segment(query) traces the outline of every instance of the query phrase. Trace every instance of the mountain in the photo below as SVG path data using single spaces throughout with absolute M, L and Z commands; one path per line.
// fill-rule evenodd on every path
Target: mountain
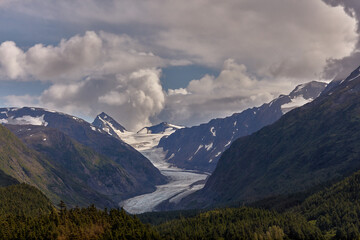
M 126 132 L 127 130 L 115 120 L 104 112 L 100 113 L 102 114 L 97 115 L 95 119 L 92 124 L 94 126 L 108 133 L 108 134 L 117 138 L 120 139 L 119 136 L 122 133 Z
M 168 180 L 161 174 L 159 170 L 152 165 L 150 161 L 132 147 L 121 140 L 112 137 L 106 132 L 97 128 L 83 120 L 76 117 L 52 111 L 39 108 L 31 108 L 26 107 L 22 108 L 0 108 L 0 122 L 5 124 L 20 125 L 26 125 L 30 124 L 58 130 L 80 144 L 92 149 L 96 154 L 94 156 L 102 155 L 116 163 L 116 165 L 121 167 L 117 173 L 113 180 L 118 179 L 120 173 L 122 176 L 119 184 L 123 184 L 121 197 L 122 199 L 149 192 L 154 191 L 157 185 L 165 183 Z M 103 175 L 112 173 L 107 169 L 101 167 L 99 171 L 104 171 Z M 122 189 L 118 184 L 117 189 Z M 120 192 L 115 192 L 116 196 Z M 110 182 L 106 184 L 112 184 Z
M 79 195 L 84 198 L 73 201 L 67 201 L 63 199 L 67 204 L 72 205 L 78 204 L 82 206 L 89 205 L 93 203 L 99 206 L 117 206 L 117 203 L 124 198 L 127 193 L 133 191 L 131 182 L 129 181 L 130 177 L 124 169 L 117 163 L 111 159 L 103 155 L 97 153 L 93 150 L 75 141 L 65 134 L 55 129 L 42 126 L 24 125 L 5 125 L 14 133 L 29 147 L 46 156 L 47 160 L 57 170 L 57 175 L 62 177 L 64 183 L 73 189 L 77 189 L 72 198 Z
M 162 123 L 149 127 L 145 127 L 138 131 L 137 133 L 157 134 L 161 134 L 162 133 L 174 131 L 179 129 L 183 128 L 183 127 L 170 124 L 166 122 L 162 122 Z
M 105 113 L 100 113 L 95 119 L 92 124 L 92 125 L 105 132 L 109 135 L 116 138 L 121 140 L 127 143 L 139 151 L 146 156 L 147 156 L 146 152 L 152 149 L 158 145 L 160 139 L 171 134 L 176 130 L 182 128 L 182 127 L 167 123 L 164 122 L 157 125 L 142 128 L 140 131 L 134 132 L 128 131 L 117 122 L 110 116 Z
M 198 170 L 211 172 L 214 170 L 221 155 L 237 138 L 248 135 L 258 130 L 267 125 L 271 124 L 280 118 L 283 114 L 312 100 L 319 96 L 326 86 L 326 83 L 312 81 L 308 83 L 302 84 L 298 86 L 288 95 L 282 95 L 272 101 L 261 106 L 248 109 L 240 113 L 236 113 L 229 117 L 225 118 L 214 119 L 205 124 L 188 128 L 183 128 L 168 136 L 161 139 L 158 146 L 166 152 L 166 157 L 167 161 L 181 168 L 193 170 Z
M 311 102 L 284 115 L 280 120 L 269 126 L 265 127 L 251 135 L 236 140 L 222 156 L 215 170 L 208 180 L 203 189 L 186 199 L 182 204 L 205 206 L 215 204 L 234 202 L 248 202 L 275 195 L 298 192 L 334 179 L 349 175 L 360 168 L 360 80 L 359 69 L 356 69 L 347 79 L 323 95 Z

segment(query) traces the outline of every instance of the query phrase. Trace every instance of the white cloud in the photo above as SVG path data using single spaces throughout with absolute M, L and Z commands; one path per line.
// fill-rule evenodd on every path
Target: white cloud
M 127 98 L 122 94 L 116 91 L 110 91 L 110 92 L 103 96 L 101 96 L 98 98 L 100 103 L 104 103 L 109 105 L 118 106 L 116 105 L 120 106 L 124 104 L 127 100 Z
M 177 95 L 181 94 L 182 95 L 186 95 L 190 93 L 186 90 L 188 89 L 182 88 L 178 88 L 180 89 L 168 89 L 168 94 L 169 96 L 173 95 Z
M 4 101 L 4 105 L 10 107 L 14 107 L 35 106 L 39 106 L 39 97 L 37 96 L 25 95 L 21 96 L 15 95 L 7 95 L 9 96 L 2 97 Z
M 67 40 L 63 39 L 58 46 L 46 46 L 42 44 L 37 44 L 31 47 L 25 52 L 10 41 L 0 44 L 0 74 L 5 79 L 32 80 L 36 79 L 53 82 L 63 82 L 80 81 L 84 76 L 123 73 L 128 73 L 134 71 L 140 67 L 144 68 L 149 67 L 156 67 L 165 65 L 165 61 L 152 53 L 144 51 L 144 47 L 137 43 L 137 41 L 126 35 L 117 35 L 101 32 L 99 34 L 92 31 L 88 31 L 83 36 L 77 35 Z
M 25 63 L 28 73 L 41 80 L 50 80 L 54 78 L 65 77 L 73 77 L 78 78 L 84 75 L 99 64 L 101 57 L 103 40 L 94 32 L 86 32 L 84 36 L 75 36 L 67 40 L 62 40 L 59 45 L 55 47 L 51 46 L 45 46 L 41 44 L 38 44 L 32 47 L 26 52 Z
M 145 125 L 150 124 L 149 118 L 154 116 L 160 112 L 164 107 L 165 97 L 160 81 L 160 70 L 156 69 L 141 69 L 126 75 L 121 74 L 104 76 L 100 78 L 94 78 L 90 77 L 80 82 L 69 84 L 55 84 L 43 93 L 40 99 L 41 104 L 49 108 L 61 110 L 70 113 L 91 116 L 93 117 L 102 111 L 106 112 L 116 119 L 128 129 L 138 130 Z
M 25 58 L 24 54 L 21 49 L 18 48 L 14 42 L 8 41 L 7 42 L 3 42 L 0 46 L 0 70 L 1 74 L 0 75 L 14 79 L 24 75 L 25 74 L 24 65 Z

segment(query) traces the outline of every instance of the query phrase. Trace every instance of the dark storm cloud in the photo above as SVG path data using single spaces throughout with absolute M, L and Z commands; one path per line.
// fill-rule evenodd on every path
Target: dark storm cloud
M 357 39 L 356 47 L 350 55 L 343 58 L 333 58 L 329 59 L 327 64 L 324 70 L 324 77 L 330 79 L 335 78 L 336 80 L 340 80 L 346 77 L 355 69 L 360 65 L 360 38 Z M 360 27 L 359 23 L 360 17 L 360 1 L 356 0 L 322 0 L 331 6 L 335 7 L 339 6 L 343 7 L 348 15 L 356 19 L 357 23 L 357 32 L 360 33 Z

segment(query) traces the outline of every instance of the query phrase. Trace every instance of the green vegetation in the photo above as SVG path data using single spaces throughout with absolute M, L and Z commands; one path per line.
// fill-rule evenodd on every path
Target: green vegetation
M 129 215 L 123 209 L 99 210 L 93 205 L 86 208 L 77 208 L 68 209 L 62 200 L 56 209 L 45 196 L 37 188 L 24 184 L 19 184 L 0 188 L 0 239 L 258 239 L 360 239 L 360 171 L 351 176 L 308 197 L 296 207 L 289 207 L 300 200 L 300 194 L 291 195 L 288 202 L 285 197 L 269 199 L 271 203 L 279 202 L 276 207 L 281 206 L 282 213 L 272 210 L 249 207 L 225 208 L 206 211 L 193 210 L 142 214 L 138 217 Z M 151 223 L 152 226 L 144 223 Z
M 144 224 L 159 225 L 165 223 L 169 221 L 182 219 L 185 218 L 189 218 L 194 217 L 199 214 L 206 211 L 207 210 L 201 209 L 197 210 L 182 210 L 172 211 L 152 212 L 148 212 L 140 214 L 137 215 L 141 222 L 146 223 Z
M 16 217 L 12 215 L 0 218 L 0 239 L 88 239 L 160 239 L 159 234 L 148 226 L 144 225 L 135 217 L 126 214 L 124 210 L 111 209 L 110 212 L 98 210 L 93 205 L 87 208 L 76 208 L 68 210 L 64 207 L 59 211 L 54 209 L 48 214 L 38 217 L 26 216 Z
M 0 187 L 0 216 L 11 215 L 19 216 L 22 215 L 29 215 L 33 216 L 45 214 L 50 212 L 53 207 L 51 203 L 47 197 L 41 192 L 36 188 L 26 184 L 19 184 L 6 187 Z
M 276 209 L 282 213 L 273 210 L 269 210 L 245 207 L 233 208 L 227 208 L 209 211 L 198 214 L 199 211 L 182 211 L 158 213 L 149 213 L 138 216 L 144 221 L 155 223 L 168 221 L 156 227 L 156 228 L 165 239 L 278 239 L 360 239 L 360 170 L 349 177 L 334 184 L 324 187 L 316 193 L 309 194 L 319 188 L 309 190 L 305 192 L 269 198 L 250 204 L 253 206 L 259 206 L 271 209 Z
M 114 209 L 107 211 L 98 210 L 94 205 L 86 208 L 75 208 L 68 210 L 62 200 L 57 209 L 52 205 L 45 195 L 35 188 L 26 184 L 20 184 L 1 188 L 0 189 L 0 239 L 93 239 L 159 239 L 160 237 L 158 233 L 150 227 L 141 223 L 137 218 L 126 214 L 124 210 Z
M 54 171 L 53 167 L 49 163 L 46 158 L 35 151 L 30 149 L 11 132 L 6 128 L 0 124 L 0 169 L 4 174 L 9 176 L 19 182 L 23 182 L 35 186 L 54 202 L 58 202 L 64 196 L 66 196 L 69 192 L 64 191 L 65 187 L 63 182 Z
M 307 222 L 305 218 L 299 214 L 292 213 L 280 214 L 273 211 L 243 207 L 241 208 L 233 208 L 214 210 L 200 214 L 195 217 L 189 218 L 185 218 L 168 222 L 157 227 L 164 239 L 324 239 L 318 228 Z
M 293 212 L 299 212 L 305 216 L 310 221 L 314 222 L 318 228 L 322 230 L 325 235 L 330 237 L 334 237 L 334 239 L 360 239 L 360 171 L 345 179 L 335 184 L 334 185 L 319 192 L 306 199 L 299 207 L 292 209 Z

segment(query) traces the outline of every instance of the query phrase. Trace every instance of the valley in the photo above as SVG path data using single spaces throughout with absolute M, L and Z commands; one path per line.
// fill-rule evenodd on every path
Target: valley
M 24 1 L 0 0 L 0 240 L 268 240 L 360 240 L 360 0 L 276 1 L 257 0 L 204 1 L 109 1 L 91 0 L 55 1 L 33 0 Z
M 142 130 L 137 133 L 124 130 L 123 133 L 115 129 L 113 123 L 109 127 L 113 130 L 112 132 L 117 133 L 122 140 L 132 146 L 150 160 L 155 167 L 159 169 L 161 173 L 168 178 L 169 182 L 166 184 L 155 186 L 158 188 L 154 192 L 133 197 L 124 201 L 120 202 L 120 206 L 124 208 L 128 212 L 134 214 L 153 211 L 156 210 L 157 205 L 165 201 L 173 202 L 176 203 L 186 196 L 194 192 L 203 188 L 206 179 L 209 175 L 209 173 L 182 169 L 174 166 L 165 161 L 165 154 L 162 149 L 157 148 L 158 143 L 162 137 L 167 136 L 175 131 L 172 129 L 166 129 L 153 134 Z M 107 116 L 108 120 L 111 117 Z

